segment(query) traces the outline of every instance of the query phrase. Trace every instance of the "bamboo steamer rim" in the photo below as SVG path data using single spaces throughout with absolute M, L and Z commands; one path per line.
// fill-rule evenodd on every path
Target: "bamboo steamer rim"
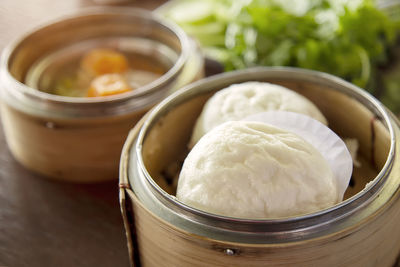
M 148 210 L 146 206 L 140 201 L 130 187 L 127 184 L 119 183 L 120 191 L 120 203 L 122 208 L 122 213 L 124 217 L 127 217 L 126 200 L 126 195 L 138 205 L 142 209 L 147 211 L 150 217 L 171 229 L 177 233 L 179 233 L 183 236 L 190 236 L 193 238 L 203 241 L 210 241 L 214 243 L 219 243 L 221 246 L 234 248 L 240 245 L 249 249 L 254 248 L 253 249 L 270 247 L 277 248 L 284 248 L 297 247 L 303 245 L 309 245 L 309 239 L 299 239 L 289 240 L 292 242 L 272 243 L 261 242 L 259 243 L 241 242 L 239 243 L 235 240 L 217 240 L 213 238 L 202 235 L 195 234 L 191 231 L 179 227 L 169 221 L 161 218 L 151 211 Z M 348 227 L 335 232 L 331 232 L 324 235 L 312 237 L 314 242 L 322 242 L 320 243 L 330 242 L 329 240 L 335 239 L 339 236 L 345 236 L 353 232 L 363 224 L 362 220 Z M 124 221 L 129 241 L 130 237 L 132 229 L 131 226 Z M 379 217 L 383 213 L 382 209 L 381 212 L 376 213 L 368 219 Z M 126 177 L 122 179 L 128 179 Z
M 167 98 L 150 111 L 137 136 L 137 141 L 134 145 L 134 152 L 138 161 L 138 165 L 145 178 L 145 182 L 149 185 L 152 192 L 162 203 L 169 205 L 175 211 L 181 212 L 189 216 L 194 216 L 201 221 L 215 220 L 217 226 L 229 229 L 237 229 L 245 231 L 265 232 L 265 227 L 277 227 L 283 231 L 297 224 L 312 227 L 316 221 L 322 218 L 331 222 L 353 213 L 362 206 L 367 204 L 374 195 L 378 193 L 387 180 L 386 171 L 391 169 L 394 161 L 394 154 L 396 143 L 394 131 L 388 114 L 380 102 L 360 88 L 332 75 L 316 71 L 287 67 L 257 67 L 249 69 L 220 74 L 202 80 L 185 87 Z M 219 88 L 225 87 L 233 82 L 237 83 L 251 80 L 254 76 L 255 79 L 283 78 L 288 81 L 295 81 L 312 82 L 346 94 L 358 100 L 364 104 L 378 116 L 387 128 L 390 136 L 390 150 L 385 164 L 373 181 L 369 183 L 367 187 L 353 196 L 327 209 L 302 216 L 274 219 L 249 219 L 235 218 L 211 214 L 191 207 L 181 202 L 158 186 L 146 169 L 142 157 L 142 145 L 147 133 L 162 115 L 167 114 L 169 110 L 196 95 L 204 94 Z M 225 81 L 219 83 L 217 88 L 214 84 L 219 81 Z
M 88 7 L 76 12 L 62 16 L 34 28 L 14 40 L 3 49 L 0 61 L 0 77 L 4 84 L 0 92 L 1 98 L 8 104 L 20 110 L 25 110 L 27 105 L 23 105 L 17 104 L 25 98 L 33 102 L 32 109 L 37 109 L 34 104 L 38 102 L 45 102 L 44 110 L 48 104 L 61 105 L 72 108 L 103 108 L 104 104 L 113 106 L 127 103 L 133 99 L 140 99 L 156 92 L 165 85 L 173 82 L 185 66 L 191 52 L 191 45 L 188 37 L 180 27 L 173 23 L 150 11 L 144 9 L 132 7 Z M 48 93 L 32 88 L 17 80 L 9 71 L 10 65 L 19 46 L 29 37 L 41 32 L 66 23 L 76 23 L 76 20 L 91 17 L 100 17 L 102 16 L 127 16 L 143 20 L 147 23 L 152 23 L 167 30 L 179 40 L 180 48 L 180 52 L 176 61 L 168 71 L 154 81 L 139 88 L 141 90 L 136 90 L 122 94 L 103 97 L 90 98 L 88 97 L 73 97 L 56 95 Z M 115 113 L 121 113 L 121 109 L 115 108 Z M 105 116 L 100 112 L 99 116 Z M 11 90 L 6 88 L 12 88 Z

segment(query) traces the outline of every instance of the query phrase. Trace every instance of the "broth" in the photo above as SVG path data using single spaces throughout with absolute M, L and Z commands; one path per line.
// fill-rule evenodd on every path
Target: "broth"
M 60 49 L 41 58 L 36 62 L 28 72 L 24 83 L 31 87 L 47 93 L 64 96 L 75 97 L 83 97 L 90 96 L 88 92 L 93 80 L 102 75 L 94 75 L 85 70 L 82 66 L 82 62 L 87 54 L 96 50 L 103 50 L 112 51 L 125 59 L 129 68 L 122 72 L 116 72 L 129 86 L 133 91 L 156 80 L 166 73 L 173 65 L 178 55 L 166 47 L 162 47 L 163 53 L 157 52 L 152 42 L 138 38 L 119 38 L 121 39 L 93 40 L 80 43 Z M 109 74 L 114 74 L 114 72 L 110 72 Z
M 58 95 L 77 97 L 86 97 L 92 78 L 84 73 L 80 69 L 80 59 L 78 58 L 59 69 L 54 73 L 54 77 L 49 84 L 39 89 L 45 92 Z M 129 63 L 129 68 L 123 75 L 131 87 L 135 89 L 150 83 L 162 76 L 167 71 L 156 62 L 152 62 L 150 58 L 136 53 L 128 53 L 127 58 Z

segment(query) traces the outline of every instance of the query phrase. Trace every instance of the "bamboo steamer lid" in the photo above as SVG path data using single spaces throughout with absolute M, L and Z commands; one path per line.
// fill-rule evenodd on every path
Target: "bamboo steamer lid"
M 399 122 L 375 99 L 364 91 L 338 78 L 323 73 L 293 68 L 273 68 L 263 67 L 222 74 L 197 82 L 170 96 L 148 113 L 130 133 L 123 149 L 120 167 L 120 201 L 132 264 L 136 266 L 378 266 L 393 266 L 400 251 L 400 230 L 397 223 L 400 218 L 400 162 L 397 158 L 399 151 Z M 175 188 L 167 169 L 184 158 L 193 125 L 207 99 L 215 92 L 232 84 L 246 81 L 265 81 L 283 85 L 305 96 L 316 104 L 329 121 L 329 125 L 339 136 L 357 138 L 360 145 L 358 156 L 362 166 L 354 168 L 352 181 L 345 195 L 344 201 L 328 209 L 302 216 L 269 220 L 248 220 L 218 216 L 197 210 L 177 201 L 174 196 Z

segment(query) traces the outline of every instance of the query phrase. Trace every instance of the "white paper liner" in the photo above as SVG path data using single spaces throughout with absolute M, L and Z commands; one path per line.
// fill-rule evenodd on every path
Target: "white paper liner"
M 256 114 L 247 117 L 242 120 L 263 122 L 288 131 L 296 134 L 315 147 L 327 161 L 331 168 L 337 181 L 339 197 L 341 201 L 349 183 L 352 174 L 353 166 L 352 158 L 343 140 L 338 136 L 328 127 L 316 120 L 308 116 L 301 114 L 292 112 L 280 111 L 270 111 Z

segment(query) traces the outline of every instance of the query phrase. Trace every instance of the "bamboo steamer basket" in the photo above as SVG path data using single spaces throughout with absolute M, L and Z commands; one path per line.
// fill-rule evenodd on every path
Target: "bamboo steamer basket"
M 399 138 L 399 121 L 368 93 L 345 81 L 324 73 L 293 68 L 269 68 L 265 67 L 226 73 L 205 79 L 188 86 L 164 100 L 143 118 L 129 134 L 122 153 L 120 169 L 120 203 L 125 226 L 132 266 L 368 266 L 393 266 L 400 251 L 400 201 L 399 187 L 400 183 Z M 357 138 L 360 145 L 358 157 L 362 167 L 354 167 L 352 180 L 342 202 L 328 209 L 302 216 L 279 219 L 261 220 L 245 220 L 214 215 L 189 207 L 174 198 L 174 184 L 169 181 L 168 168 L 176 162 L 181 162 L 187 152 L 187 146 L 193 125 L 205 102 L 213 93 L 231 84 L 245 81 L 265 81 L 283 85 L 305 96 L 316 104 L 328 119 L 330 128 L 342 137 Z
M 54 179 L 76 182 L 94 182 L 113 179 L 117 179 L 120 154 L 128 132 L 151 107 L 173 91 L 203 76 L 203 59 L 195 43 L 186 36 L 180 28 L 145 10 L 130 8 L 97 8 L 91 8 L 46 24 L 28 33 L 9 45 L 3 52 L 1 63 L 1 111 L 3 127 L 8 145 L 15 158 L 27 168 Z M 77 63 L 84 52 L 97 47 L 117 48 L 123 52 L 133 52 L 145 58 L 145 62 L 166 70 L 164 74 L 152 82 L 125 94 L 97 98 L 60 96 L 40 91 L 36 88 L 50 89 L 58 71 L 62 73 L 75 59 Z

